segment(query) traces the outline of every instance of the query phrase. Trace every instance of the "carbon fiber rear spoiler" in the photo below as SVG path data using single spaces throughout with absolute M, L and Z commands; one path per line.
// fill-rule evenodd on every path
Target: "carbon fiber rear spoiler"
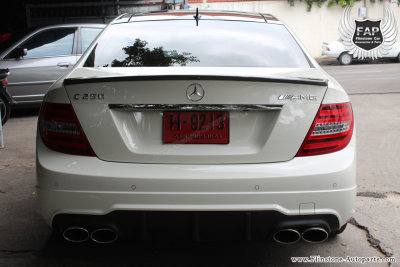
M 149 81 L 172 80 L 208 80 L 231 81 L 261 82 L 281 83 L 296 84 L 301 84 L 321 86 L 328 86 L 328 80 L 324 79 L 319 79 L 283 77 L 257 77 L 235 76 L 202 75 L 157 75 L 155 76 L 127 76 L 105 77 L 83 78 L 70 78 L 64 80 L 64 85 L 82 84 L 93 83 L 115 82 L 128 81 Z

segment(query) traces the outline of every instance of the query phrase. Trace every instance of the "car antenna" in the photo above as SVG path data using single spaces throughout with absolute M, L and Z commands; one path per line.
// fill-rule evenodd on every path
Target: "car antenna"
M 198 23 L 201 17 L 199 14 L 198 8 L 196 8 L 196 12 L 195 16 L 193 16 L 196 21 L 196 26 L 198 26 Z

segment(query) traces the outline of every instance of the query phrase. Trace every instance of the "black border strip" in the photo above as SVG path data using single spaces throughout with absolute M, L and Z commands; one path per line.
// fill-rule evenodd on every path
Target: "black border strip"
M 113 82 L 132 81 L 152 81 L 175 80 L 209 80 L 232 81 L 262 82 L 280 83 L 295 84 L 301 84 L 323 86 L 328 86 L 328 80 L 324 79 L 291 78 L 269 77 L 253 77 L 231 76 L 203 75 L 158 75 L 156 76 L 123 76 L 113 77 L 79 78 L 68 78 L 63 81 L 64 85 L 84 84 L 93 83 Z

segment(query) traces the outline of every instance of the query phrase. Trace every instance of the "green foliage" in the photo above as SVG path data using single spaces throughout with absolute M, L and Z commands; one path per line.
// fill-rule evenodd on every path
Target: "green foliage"
M 336 5 L 338 5 L 342 7 L 350 6 L 352 7 L 354 6 L 354 0 L 329 0 L 328 5 L 328 7 L 332 7 Z M 327 1 L 328 0 L 305 0 L 305 1 L 307 4 L 307 10 L 310 11 L 314 3 L 315 3 L 319 6 L 317 7 L 321 7 L 323 3 Z M 294 6 L 295 2 L 295 0 L 288 0 L 290 6 Z M 374 4 L 376 0 L 368 0 L 370 1 Z M 355 0 L 355 1 L 359 1 L 360 0 Z M 299 0 L 301 1 L 303 0 Z M 379 0 L 381 1 L 383 0 Z
M 180 54 L 176 51 L 167 51 L 162 48 L 164 47 L 156 47 L 151 50 L 147 47 L 148 43 L 145 41 L 139 39 L 135 39 L 134 45 L 124 47 L 123 50 L 127 56 L 124 60 L 120 61 L 116 59 L 112 62 L 111 67 L 141 67 L 146 66 L 150 67 L 161 66 L 171 66 L 175 65 L 186 66 L 187 63 L 194 62 L 199 62 L 196 57 L 190 55 L 190 53 L 184 53 Z M 109 67 L 107 65 L 103 67 Z
M 332 7 L 332 6 L 336 5 L 335 1 L 331 0 L 328 2 L 328 7 Z

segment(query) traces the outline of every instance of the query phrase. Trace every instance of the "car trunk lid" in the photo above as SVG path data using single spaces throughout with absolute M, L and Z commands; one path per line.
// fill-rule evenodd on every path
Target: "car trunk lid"
M 275 162 L 290 160 L 296 155 L 314 119 L 327 88 L 327 82 L 317 69 L 221 68 L 187 68 L 83 68 L 75 70 L 64 82 L 65 87 L 80 123 L 95 153 L 100 159 L 108 161 L 138 163 L 215 164 Z M 212 118 L 221 115 L 226 119 L 224 132 L 199 132 L 201 123 L 211 129 Z M 179 119 L 185 131 L 180 134 L 185 137 L 175 139 L 183 140 L 189 136 L 192 141 L 197 138 L 197 143 L 174 143 L 173 136 L 177 134 L 178 126 L 170 126 Z M 202 99 L 192 101 L 188 95 L 195 84 L 203 88 Z M 212 143 L 213 134 L 221 134 L 222 138 L 228 139 L 223 142 Z M 214 122 L 221 123 L 221 118 Z M 168 133 L 168 129 L 176 131 Z M 190 128 L 196 128 L 193 133 Z

